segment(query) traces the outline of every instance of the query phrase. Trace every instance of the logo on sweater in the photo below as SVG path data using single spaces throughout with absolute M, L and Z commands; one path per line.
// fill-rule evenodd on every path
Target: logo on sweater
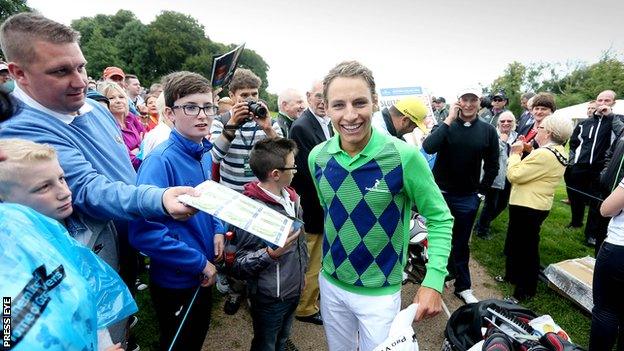
M 366 190 L 370 192 L 377 192 L 387 193 L 391 192 L 388 190 L 380 189 L 379 187 L 381 180 L 382 179 L 376 179 L 374 184 L 373 187 L 365 187 L 365 191 Z

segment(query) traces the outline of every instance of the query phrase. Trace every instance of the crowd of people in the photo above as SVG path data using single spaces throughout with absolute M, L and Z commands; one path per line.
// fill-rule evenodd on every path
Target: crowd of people
M 601 350 L 615 341 L 624 313 L 616 293 L 622 286 L 622 261 L 617 254 L 624 245 L 621 214 L 624 116 L 614 115 L 615 92 L 606 89 L 591 103 L 587 118 L 575 127 L 570 119 L 556 114 L 555 97 L 548 93 L 522 94 L 523 114 L 517 117 L 507 109 L 508 99 L 504 91 L 490 95 L 488 107 L 480 89 L 461 89 L 451 105 L 442 97 L 433 98 L 435 127 L 427 129 L 428 107 L 418 98 L 406 97 L 378 111 L 373 72 L 355 60 L 339 63 L 304 94 L 288 88 L 278 96 L 278 115 L 272 119 L 258 93 L 263 81 L 249 69 L 237 68 L 228 87 L 228 96 L 220 97 L 205 77 L 187 70 L 170 73 L 144 93 L 138 77 L 113 66 L 105 68 L 98 80 L 89 79 L 77 32 L 35 13 L 13 15 L 0 27 L 0 43 L 7 61 L 0 69 L 11 74 L 11 95 L 2 90 L 0 140 L 0 215 L 3 225 L 0 249 L 4 280 L 12 282 L 1 291 L 24 305 L 24 294 L 39 286 L 39 294 L 49 301 L 34 312 L 14 315 L 11 341 L 16 349 L 138 350 L 130 329 L 137 321 L 132 295 L 147 285 L 136 279 L 149 256 L 149 293 L 158 321 L 160 349 L 200 350 L 209 329 L 214 289 L 226 295 L 225 313 L 236 313 L 242 301 L 248 301 L 253 328 L 251 350 L 295 350 L 290 335 L 294 319 L 323 326 L 329 350 L 372 350 L 386 338 L 392 322 L 401 307 L 401 285 L 413 210 L 427 220 L 429 256 L 426 275 L 413 300 L 418 306 L 416 321 L 440 313 L 445 280 L 454 280 L 454 294 L 466 304 L 480 301 L 473 292 L 469 266 L 471 233 L 484 241 L 491 237 L 490 223 L 508 206 L 510 216 L 505 241 L 506 273 L 496 278 L 516 286 L 510 300 L 517 303 L 534 298 L 539 277 L 539 231 L 552 206 L 556 188 L 565 175 L 572 212 L 571 228 L 582 226 L 585 204 L 590 206 L 585 232 L 587 243 L 595 245 L 597 258 L 590 349 Z M 304 224 L 292 229 L 283 247 L 272 246 L 256 236 L 178 201 L 180 195 L 198 196 L 194 187 L 210 179 L 217 182 Z

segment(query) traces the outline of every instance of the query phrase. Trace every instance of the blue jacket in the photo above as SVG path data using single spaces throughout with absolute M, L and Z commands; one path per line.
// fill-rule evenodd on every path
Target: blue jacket
M 214 255 L 213 238 L 215 233 L 224 233 L 223 223 L 205 212 L 199 212 L 187 221 L 177 221 L 168 216 L 162 216 L 158 218 L 133 220 L 130 224 L 129 237 L 132 246 L 150 256 L 150 275 L 153 282 L 162 287 L 169 288 L 191 288 L 199 285 L 201 274 L 208 260 L 212 260 Z M 164 188 L 172 186 L 189 186 L 194 187 L 211 178 L 211 169 L 212 161 L 209 151 L 213 145 L 205 139 L 200 145 L 184 137 L 174 129 L 167 140 L 154 149 L 139 167 L 136 184 L 149 184 Z
M 119 129 L 109 111 L 93 100 L 87 99 L 85 103 L 93 106 L 91 111 L 78 116 L 69 124 L 20 102 L 18 106 L 19 112 L 10 119 L 0 125 L 0 138 L 20 138 L 51 145 L 56 149 L 60 164 L 64 171 L 73 197 L 73 206 L 87 216 L 101 221 L 114 220 L 129 220 L 135 218 L 161 216 L 165 214 L 162 204 L 162 196 L 165 190 L 150 186 L 134 186 L 136 175 L 131 165 L 128 154 Z
M 59 162 L 65 173 L 67 183 L 72 193 L 74 212 L 71 219 L 94 236 L 94 244 L 104 245 L 98 255 L 114 268 L 118 269 L 117 235 L 110 224 L 110 220 L 125 221 L 135 218 L 162 216 L 165 214 L 162 204 L 162 197 L 165 190 L 152 186 L 135 186 L 136 174 L 132 166 L 119 128 L 109 110 L 92 100 L 86 99 L 85 105 L 91 106 L 91 110 L 75 117 L 71 123 L 67 124 L 44 110 L 36 109 L 18 100 L 16 115 L 0 125 L 0 138 L 20 138 L 51 145 L 56 149 Z M 91 243 L 81 242 L 86 245 Z

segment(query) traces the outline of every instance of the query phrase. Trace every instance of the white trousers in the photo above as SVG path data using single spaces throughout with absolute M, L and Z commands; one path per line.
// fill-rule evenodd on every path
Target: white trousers
M 320 296 L 320 307 L 323 320 L 323 324 L 328 344 L 329 351 L 351 351 L 358 350 L 358 344 L 360 351 L 370 351 L 380 344 L 387 338 L 392 321 L 400 310 L 401 304 L 400 291 L 391 295 L 377 296 L 360 295 L 349 292 L 331 283 L 320 274 L 319 278 Z

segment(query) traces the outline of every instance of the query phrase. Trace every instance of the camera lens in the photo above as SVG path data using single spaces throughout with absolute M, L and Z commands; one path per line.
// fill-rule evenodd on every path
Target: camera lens
M 249 112 L 261 119 L 266 118 L 268 112 L 266 108 L 265 108 L 261 105 L 255 102 L 251 101 L 248 104 Z

